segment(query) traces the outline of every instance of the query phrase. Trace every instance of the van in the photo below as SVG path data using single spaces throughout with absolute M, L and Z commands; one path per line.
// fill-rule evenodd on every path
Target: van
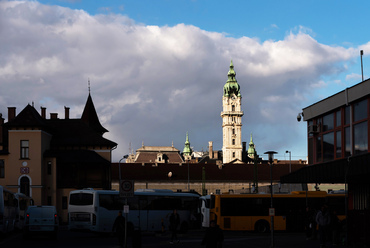
M 27 239 L 30 235 L 37 234 L 50 234 L 53 238 L 57 238 L 57 234 L 59 225 L 58 215 L 55 207 L 53 206 L 29 206 L 26 211 L 25 216 L 25 220 L 23 237 Z

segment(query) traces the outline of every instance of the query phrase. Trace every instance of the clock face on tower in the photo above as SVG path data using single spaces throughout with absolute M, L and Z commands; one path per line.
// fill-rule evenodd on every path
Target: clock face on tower
M 236 99 L 235 95 L 233 95 L 231 99 L 234 100 Z

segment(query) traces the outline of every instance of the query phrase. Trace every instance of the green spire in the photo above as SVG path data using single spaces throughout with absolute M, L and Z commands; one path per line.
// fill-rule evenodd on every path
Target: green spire
M 249 146 L 248 151 L 248 155 L 250 158 L 254 158 L 256 150 L 255 152 L 255 146 L 253 142 L 252 134 L 251 132 Z
M 188 131 L 186 134 L 186 139 L 185 146 L 183 150 L 183 155 L 186 156 L 184 155 L 190 156 L 192 152 L 192 148 L 191 150 L 190 145 L 188 134 Z
M 231 97 L 234 93 L 237 97 L 241 97 L 240 88 L 239 84 L 237 82 L 236 78 L 236 74 L 234 70 L 234 66 L 232 61 L 231 59 L 230 68 L 228 72 L 228 79 L 225 85 L 224 86 L 224 97 Z

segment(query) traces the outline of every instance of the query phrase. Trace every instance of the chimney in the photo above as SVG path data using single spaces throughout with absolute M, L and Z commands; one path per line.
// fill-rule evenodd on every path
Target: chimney
M 41 117 L 45 119 L 46 119 L 46 108 L 45 107 L 41 107 Z
M 65 106 L 64 109 L 65 107 L 65 119 L 69 119 L 69 110 L 70 108 Z
M 212 159 L 213 159 L 213 141 L 209 141 L 209 158 Z
M 50 119 L 58 119 L 58 113 L 50 113 Z
M 16 107 L 8 107 L 8 122 L 12 120 L 16 117 Z

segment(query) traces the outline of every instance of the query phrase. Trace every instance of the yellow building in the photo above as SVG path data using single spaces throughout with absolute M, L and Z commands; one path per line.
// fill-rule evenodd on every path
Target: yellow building
M 16 107 L 8 107 L 8 123 L 0 114 L 0 185 L 4 186 L 14 192 L 20 192 L 32 197 L 37 205 L 55 205 L 63 221 L 67 221 L 68 194 L 72 190 L 89 187 L 111 189 L 111 152 L 118 144 L 104 138 L 103 134 L 108 131 L 100 123 L 90 93 L 81 117 L 74 119 L 69 118 L 69 108 L 65 107 L 65 119 L 59 119 L 57 113 L 51 113 L 49 119 L 46 118 L 46 108 L 41 107 L 41 115 L 33 106 L 28 105 L 16 116 Z

